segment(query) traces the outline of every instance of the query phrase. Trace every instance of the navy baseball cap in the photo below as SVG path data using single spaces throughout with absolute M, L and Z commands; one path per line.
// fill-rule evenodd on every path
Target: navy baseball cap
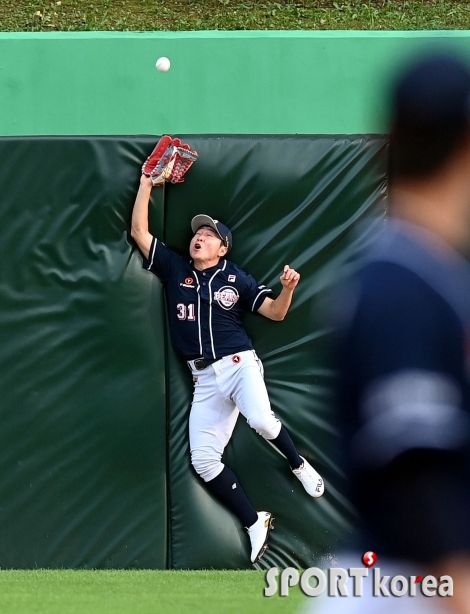
M 191 224 L 191 228 L 194 234 L 199 228 L 203 226 L 207 226 L 213 228 L 217 233 L 225 246 L 230 250 L 232 246 L 232 234 L 229 228 L 218 220 L 215 220 L 209 216 L 204 214 L 199 214 L 192 219 Z
M 451 130 L 470 126 L 470 67 L 463 59 L 456 55 L 441 52 L 422 56 L 407 67 L 396 82 L 392 93 L 390 115 L 392 130 L 427 129 L 440 131 L 447 129 Z

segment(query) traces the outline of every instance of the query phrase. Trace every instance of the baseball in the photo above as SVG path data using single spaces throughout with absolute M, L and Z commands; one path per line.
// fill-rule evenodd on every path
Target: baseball
M 167 72 L 170 68 L 171 64 L 169 59 L 166 57 L 160 57 L 157 61 L 156 63 L 156 67 L 158 71 L 163 72 Z

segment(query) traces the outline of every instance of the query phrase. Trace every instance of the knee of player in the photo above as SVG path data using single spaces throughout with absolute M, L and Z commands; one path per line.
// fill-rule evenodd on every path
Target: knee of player
M 195 470 L 202 479 L 206 482 L 211 480 L 217 476 L 221 471 L 223 469 L 223 465 L 220 459 L 213 458 L 202 455 L 192 451 L 191 456 L 191 462 Z
M 263 415 L 250 418 L 248 421 L 249 426 L 254 429 L 257 433 L 266 439 L 275 439 L 279 434 L 281 424 L 279 420 L 275 417 L 273 413 L 269 415 Z

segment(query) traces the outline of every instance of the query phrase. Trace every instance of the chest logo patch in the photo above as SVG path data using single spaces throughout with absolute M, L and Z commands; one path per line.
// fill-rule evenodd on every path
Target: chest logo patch
M 214 292 L 214 300 L 223 308 L 227 310 L 231 309 L 235 305 L 239 299 L 238 293 L 236 289 L 230 286 L 224 286 L 218 291 Z
M 180 287 L 191 288 L 195 288 L 194 280 L 193 278 L 188 276 L 188 277 L 185 278 L 184 283 L 180 283 Z
M 228 282 L 233 282 L 231 283 L 235 282 L 236 278 L 236 275 L 230 274 L 232 275 L 228 275 Z

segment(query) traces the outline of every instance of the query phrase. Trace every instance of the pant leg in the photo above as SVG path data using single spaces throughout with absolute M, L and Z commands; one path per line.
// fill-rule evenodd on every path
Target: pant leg
M 194 392 L 189 421 L 189 433 L 191 457 L 191 461 L 195 469 L 205 482 L 212 480 L 220 474 L 224 467 L 221 458 L 225 448 L 232 435 L 239 413 L 234 401 L 227 397 L 219 390 L 214 370 L 211 366 L 202 371 L 192 373 L 197 380 L 194 386 Z
M 277 419 L 272 411 L 263 375 L 263 370 L 261 362 L 255 352 L 251 350 L 242 352 L 225 358 L 213 365 L 219 385 L 219 388 L 227 398 L 231 398 L 240 412 L 246 419 L 251 428 L 268 440 L 274 439 L 278 436 L 281 429 L 281 422 Z

